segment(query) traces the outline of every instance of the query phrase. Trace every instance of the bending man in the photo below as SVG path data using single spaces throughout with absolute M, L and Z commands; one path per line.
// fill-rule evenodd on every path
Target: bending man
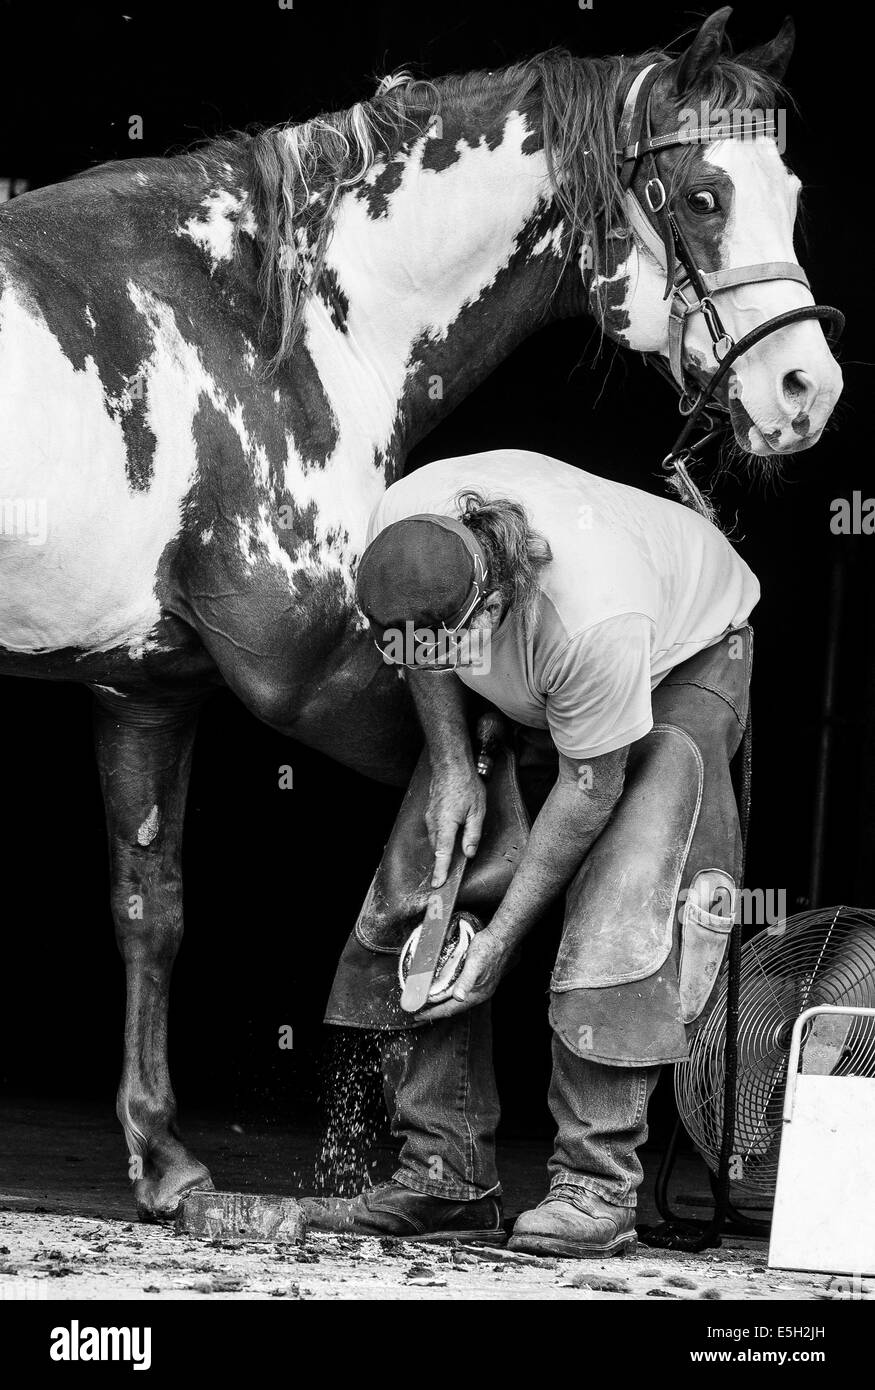
M 489 1001 L 521 942 L 557 896 L 566 891 L 564 931 L 551 979 L 553 1066 L 549 1100 L 557 1128 L 547 1197 L 517 1220 L 511 1248 L 574 1256 L 618 1254 L 634 1248 L 636 1192 L 643 1174 L 636 1150 L 646 1140 L 648 1103 L 662 1065 L 687 1057 L 687 1028 L 703 1015 L 725 951 L 740 868 L 741 838 L 729 767 L 746 723 L 750 660 L 749 615 L 760 594 L 756 579 L 719 530 L 681 505 L 591 475 L 538 454 L 501 451 L 428 464 L 389 489 L 374 512 L 357 579 L 357 596 L 384 657 L 404 666 L 423 728 L 432 772 L 425 818 L 434 855 L 433 887 L 444 881 L 457 832 L 469 857 L 477 854 L 486 797 L 474 766 L 465 705 L 466 686 L 513 720 L 519 766 L 536 816 L 511 881 L 486 928 L 475 937 L 451 997 L 411 1018 L 397 1010 L 397 932 L 370 894 L 340 964 L 328 1010 L 329 1023 L 384 1029 L 383 1066 L 402 1154 L 393 1181 L 351 1198 L 308 1203 L 315 1228 L 410 1237 L 502 1239 L 494 1139 L 499 1106 L 492 1071 Z

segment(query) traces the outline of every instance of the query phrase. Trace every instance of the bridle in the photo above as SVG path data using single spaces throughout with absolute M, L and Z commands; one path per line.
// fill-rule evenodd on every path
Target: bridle
M 794 262 L 767 262 L 711 272 L 701 270 L 676 216 L 659 168 L 659 153 L 673 147 L 709 143 L 738 135 L 725 125 L 683 128 L 653 137 L 650 116 L 651 96 L 665 62 L 647 65 L 636 76 L 627 93 L 617 132 L 617 158 L 632 231 L 666 271 L 666 299 L 671 295 L 668 334 L 668 367 L 658 353 L 643 354 L 679 391 L 679 412 L 686 417 L 684 426 L 662 466 L 682 496 L 707 515 L 711 510 L 689 475 L 688 468 L 705 447 L 728 427 L 729 408 L 714 396 L 736 360 L 770 334 L 798 321 L 815 319 L 828 324 L 830 341 L 838 341 L 845 324 L 844 314 L 834 307 L 814 304 L 795 308 L 770 318 L 736 341 L 724 327 L 714 296 L 728 289 L 764 281 L 791 280 L 811 288 L 804 270 Z M 703 386 L 686 372 L 683 364 L 684 336 L 688 318 L 699 311 L 704 317 L 719 367 Z M 643 204 L 634 189 L 635 179 L 642 161 L 647 172 Z M 750 134 L 775 136 L 774 123 L 766 116 Z M 692 443 L 693 430 L 702 425 L 706 432 Z M 713 412 L 722 412 L 727 419 L 717 422 Z

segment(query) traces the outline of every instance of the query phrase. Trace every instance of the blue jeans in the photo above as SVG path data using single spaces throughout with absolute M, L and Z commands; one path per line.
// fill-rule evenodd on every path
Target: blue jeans
M 473 1200 L 501 1192 L 496 1164 L 495 1135 L 500 1109 L 492 1062 L 491 1008 L 488 1002 L 455 1017 L 407 1032 L 385 1035 L 382 1052 L 384 1086 L 394 1135 L 403 1141 L 395 1181 L 415 1191 L 454 1200 Z M 555 1035 L 549 1103 L 558 1130 L 548 1167 L 552 1187 L 570 1183 L 616 1205 L 632 1207 L 643 1175 L 636 1149 L 647 1139 L 647 1107 L 661 1068 L 610 1067 L 573 1055 Z

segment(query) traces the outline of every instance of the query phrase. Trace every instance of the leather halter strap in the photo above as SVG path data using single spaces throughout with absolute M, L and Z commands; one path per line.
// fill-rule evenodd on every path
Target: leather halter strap
M 779 280 L 795 281 L 810 290 L 810 284 L 804 270 L 796 264 L 783 262 L 768 262 L 716 272 L 699 272 L 701 285 L 694 287 L 690 278 L 676 279 L 668 325 L 669 368 L 676 383 L 686 391 L 683 363 L 683 344 L 687 317 L 700 310 L 707 315 L 715 293 L 742 285 Z M 729 335 L 716 335 L 711 333 L 715 356 L 721 363 L 734 343 Z
M 666 270 L 667 281 L 666 298 L 673 282 L 676 268 L 675 244 L 666 206 L 667 198 L 659 173 L 653 148 L 650 124 L 650 101 L 653 89 L 659 77 L 662 64 L 654 63 L 642 69 L 631 85 L 625 101 L 618 128 L 617 143 L 617 157 L 620 163 L 620 182 L 626 193 L 627 208 L 635 207 L 639 210 L 644 221 L 650 226 L 648 215 L 634 191 L 634 181 L 640 159 L 646 159 L 650 176 L 644 188 L 650 211 L 655 217 L 662 241 L 663 253 L 662 262 Z

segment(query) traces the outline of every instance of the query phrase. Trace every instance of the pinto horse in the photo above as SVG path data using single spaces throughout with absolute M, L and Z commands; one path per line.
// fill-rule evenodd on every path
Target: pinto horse
M 0 573 L 0 673 L 86 683 L 94 692 L 97 751 L 109 830 L 112 912 L 127 979 L 126 1045 L 117 1109 L 129 1146 L 138 1212 L 146 1219 L 173 1215 L 187 1190 L 211 1183 L 208 1171 L 182 1144 L 167 1062 L 167 990 L 182 931 L 180 841 L 197 712 L 210 690 L 224 683 L 266 724 L 372 777 L 401 785 L 410 775 L 419 740 L 404 687 L 381 661 L 354 606 L 352 577 L 370 513 L 384 487 L 401 475 L 408 450 L 531 332 L 553 318 L 590 315 L 610 338 L 636 351 L 668 355 L 667 266 L 632 222 L 617 163 L 617 124 L 632 83 L 647 64 L 659 64 L 651 105 L 652 133 L 676 128 L 682 107 L 776 108 L 793 30 L 736 59 L 723 42 L 727 9 L 710 17 L 682 53 L 587 59 L 556 50 L 504 69 L 426 82 L 398 75 L 349 110 L 211 143 L 181 156 L 116 162 L 27 194 L 0 208 Z M 703 271 L 794 260 L 793 234 L 798 186 L 770 137 L 668 149 L 659 160 L 678 222 Z M 815 443 L 835 406 L 842 378 L 817 321 L 784 327 L 737 360 L 732 376 L 732 423 L 740 446 L 757 457 L 788 453 Z M 738 336 L 776 313 L 814 302 L 798 279 L 729 287 L 719 299 L 726 328 Z M 707 377 L 718 365 L 699 312 L 685 326 L 684 365 Z M 643 197 L 644 168 L 632 189 Z

